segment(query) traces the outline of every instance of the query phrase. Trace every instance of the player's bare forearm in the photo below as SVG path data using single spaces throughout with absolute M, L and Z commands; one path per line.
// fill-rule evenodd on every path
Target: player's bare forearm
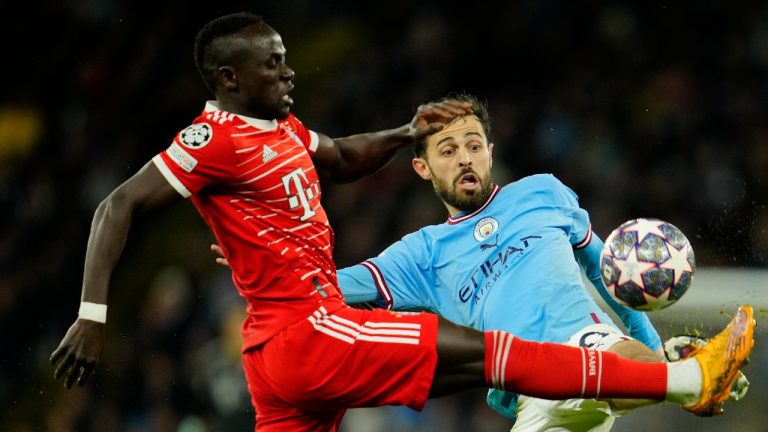
M 101 305 L 107 305 L 109 279 L 123 249 L 133 217 L 137 211 L 163 203 L 178 195 L 154 166 L 147 164 L 139 172 L 110 194 L 99 206 L 94 215 L 86 254 L 81 301 Z M 78 318 L 71 326 L 50 359 L 55 371 L 54 378 L 63 380 L 66 387 L 70 388 L 75 382 L 82 386 L 88 381 L 97 363 L 104 346 L 105 324 L 89 319 Z
M 321 178 L 337 182 L 346 182 L 353 181 L 377 171 L 387 164 L 401 147 L 411 144 L 441 130 L 449 120 L 457 116 L 465 115 L 472 112 L 471 104 L 455 100 L 445 101 L 421 105 L 409 124 L 397 128 L 375 132 L 354 135 L 342 138 L 331 139 L 323 135 L 319 135 L 319 144 L 313 159 Z
M 123 248 L 133 214 L 133 210 L 119 188 L 98 206 L 93 219 L 86 255 L 81 301 L 106 305 L 109 279 L 116 262 Z M 105 323 L 79 318 L 71 326 L 57 348 L 51 355 L 50 360 L 54 368 L 54 378 L 63 380 L 65 387 L 70 388 L 76 381 L 81 387 L 88 381 L 98 361 L 104 346 L 105 332 Z
M 370 133 L 360 134 L 342 138 L 333 139 L 339 153 L 338 163 L 327 176 L 330 180 L 338 182 L 346 182 L 353 181 L 376 172 L 387 164 L 401 147 L 408 145 L 412 142 L 409 125 L 405 125 L 398 128 Z

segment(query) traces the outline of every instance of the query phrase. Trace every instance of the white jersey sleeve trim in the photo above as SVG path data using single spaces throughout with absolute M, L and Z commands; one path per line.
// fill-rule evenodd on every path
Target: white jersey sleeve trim
M 393 306 L 393 298 L 391 292 L 381 271 L 373 262 L 369 261 L 365 261 L 360 264 L 368 269 L 372 276 L 376 287 L 382 296 L 385 302 L 386 309 L 391 310 Z
M 310 142 L 308 148 L 308 149 L 311 153 L 315 153 L 319 145 L 319 137 L 317 133 L 313 131 L 309 130 L 310 138 Z
M 191 197 L 191 192 L 179 181 L 166 164 L 162 158 L 159 154 L 154 156 L 152 160 L 155 164 L 163 176 L 175 190 L 185 198 Z
M 586 234 L 582 240 L 575 244 L 573 246 L 574 249 L 580 249 L 585 247 L 591 242 L 592 238 L 592 232 L 591 223 L 590 223 Z

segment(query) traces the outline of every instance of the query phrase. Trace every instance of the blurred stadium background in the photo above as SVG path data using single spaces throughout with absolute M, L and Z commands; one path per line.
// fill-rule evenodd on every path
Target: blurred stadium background
M 92 385 L 68 392 L 52 380 L 48 357 L 77 313 L 84 252 L 93 210 L 108 192 L 169 143 L 173 135 L 198 114 L 209 96 L 193 65 L 192 42 L 198 27 L 219 14 L 243 10 L 259 13 L 282 34 L 296 78 L 294 112 L 311 128 L 335 137 L 407 123 L 418 104 L 451 92 L 468 91 L 488 100 L 494 121 L 495 177 L 500 184 L 537 172 L 553 172 L 580 195 L 583 206 L 590 210 L 596 232 L 604 236 L 626 219 L 642 216 L 666 219 L 685 231 L 695 250 L 699 268 L 693 288 L 676 306 L 651 316 L 664 337 L 696 330 L 708 335 L 724 324 L 738 303 L 750 302 L 758 308 L 758 319 L 768 323 L 768 9 L 766 2 L 633 2 L 479 1 L 452 6 L 397 0 L 378 3 L 339 1 L 226 2 L 226 7 L 174 1 L 67 0 L 0 4 L 5 84 L 0 94 L 0 331 L 0 431 L 169 431 L 190 432 L 250 430 L 252 414 L 240 368 L 238 349 L 242 305 L 225 270 L 216 266 L 207 248 L 212 238 L 189 203 L 180 203 L 137 223 L 111 287 L 107 348 Z M 445 220 L 445 211 L 426 184 L 416 180 L 405 152 L 385 170 L 362 182 L 345 186 L 324 185 L 324 201 L 336 231 L 335 259 L 341 268 L 373 255 L 409 231 Z M 763 323 L 748 374 L 753 385 L 749 395 L 717 419 L 699 419 L 670 406 L 643 409 L 617 421 L 614 431 L 678 430 L 764 432 L 768 418 L 768 334 Z M 473 391 L 431 402 L 421 415 L 399 407 L 350 411 L 344 431 L 502 431 L 510 424 L 484 406 L 484 391 Z

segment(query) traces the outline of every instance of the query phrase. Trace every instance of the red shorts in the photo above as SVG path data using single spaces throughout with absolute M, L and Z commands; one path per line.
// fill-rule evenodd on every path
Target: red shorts
M 322 306 L 308 318 L 285 328 L 263 345 L 243 353 L 244 368 L 256 415 L 257 431 L 336 431 L 346 408 L 391 405 L 404 405 L 420 411 L 427 400 L 436 367 L 437 316 L 425 313 L 412 314 L 378 310 L 365 310 L 343 307 L 329 312 Z

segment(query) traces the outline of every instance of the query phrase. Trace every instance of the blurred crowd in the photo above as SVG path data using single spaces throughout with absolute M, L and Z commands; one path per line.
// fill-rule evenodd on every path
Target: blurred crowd
M 406 124 L 419 104 L 454 92 L 468 92 L 488 101 L 491 115 L 495 181 L 503 184 L 533 173 L 552 172 L 573 189 L 591 215 L 595 231 L 603 237 L 628 218 L 655 217 L 674 223 L 688 235 L 700 266 L 765 267 L 768 253 L 768 5 L 762 2 L 558 2 L 554 0 L 462 3 L 460 7 L 396 0 L 382 3 L 287 1 L 269 3 L 230 1 L 224 6 L 102 0 L 68 0 L 15 4 L 16 11 L 2 11 L 6 84 L 0 94 L 0 327 L 0 431 L 232 431 L 252 428 L 252 413 L 239 362 L 239 327 L 244 311 L 226 270 L 216 266 L 208 249 L 212 237 L 186 201 L 138 220 L 111 287 L 107 347 L 93 384 L 67 393 L 52 380 L 48 357 L 76 315 L 86 243 L 95 206 L 116 186 L 162 149 L 201 111 L 209 95 L 195 69 L 191 50 L 196 31 L 209 19 L 241 9 L 259 13 L 283 36 L 289 65 L 296 71 L 293 112 L 310 128 L 334 137 Z M 323 184 L 323 200 L 336 234 L 335 257 L 340 268 L 366 259 L 415 228 L 444 221 L 447 213 L 430 189 L 412 173 L 407 150 L 386 168 L 368 179 L 349 185 Z M 384 409 L 389 423 L 427 430 L 425 425 L 451 421 L 456 430 L 502 430 L 509 425 L 484 407 L 481 391 L 435 403 L 434 415 L 417 416 L 402 409 Z M 357 424 L 351 415 L 346 430 L 373 430 L 370 416 Z

